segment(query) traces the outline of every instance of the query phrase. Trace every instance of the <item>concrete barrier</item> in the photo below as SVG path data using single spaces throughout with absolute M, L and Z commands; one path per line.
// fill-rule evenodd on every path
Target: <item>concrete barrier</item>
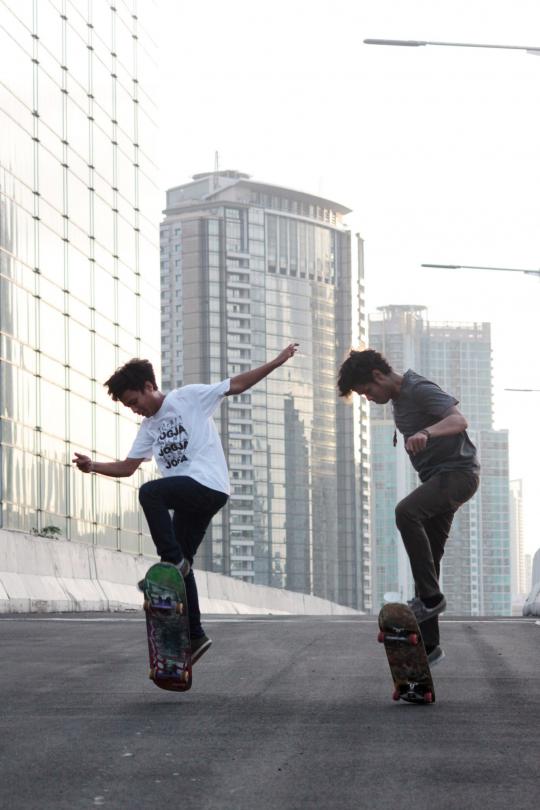
M 534 585 L 523 606 L 523 616 L 540 616 L 540 581 Z
M 523 616 L 540 616 L 540 549 L 535 552 L 532 567 L 532 581 L 533 585 L 530 593 L 525 601 L 523 608 Z
M 7 530 L 0 530 L 0 612 L 25 612 L 110 611 L 136 610 L 142 608 L 142 595 L 135 586 L 155 559 L 147 556 L 137 556 L 96 546 L 59 539 L 50 539 Z M 196 576 L 202 613 L 237 614 L 297 614 L 340 615 L 359 614 L 355 610 L 312 596 L 264 586 L 253 585 L 211 572 L 196 570 Z

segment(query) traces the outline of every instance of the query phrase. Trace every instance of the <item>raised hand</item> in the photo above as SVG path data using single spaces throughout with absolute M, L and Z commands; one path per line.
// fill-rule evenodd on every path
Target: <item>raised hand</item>
M 280 365 L 284 363 L 292 357 L 297 353 L 299 344 L 295 342 L 290 344 L 276 357 L 276 363 Z
M 88 456 L 75 452 L 72 461 L 82 472 L 89 473 L 92 471 L 92 460 Z

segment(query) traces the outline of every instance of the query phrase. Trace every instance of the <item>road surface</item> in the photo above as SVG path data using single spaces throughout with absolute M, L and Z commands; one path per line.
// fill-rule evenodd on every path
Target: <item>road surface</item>
M 480 620 L 444 620 L 441 624 L 446 660 L 433 670 L 438 702 L 428 707 L 391 701 L 392 686 L 383 646 L 376 643 L 376 620 L 371 617 L 315 617 L 209 618 L 204 626 L 215 644 L 194 668 L 193 690 L 182 695 L 159 690 L 147 677 L 147 651 L 143 613 L 86 615 L 0 616 L 1 664 L 0 806 L 17 810 L 72 810 L 102 806 L 114 810 L 173 808 L 184 810 L 309 810 L 313 808 L 387 810 L 466 810 L 479 807 L 489 810 L 524 810 L 538 805 L 540 790 L 540 626 L 534 619 Z

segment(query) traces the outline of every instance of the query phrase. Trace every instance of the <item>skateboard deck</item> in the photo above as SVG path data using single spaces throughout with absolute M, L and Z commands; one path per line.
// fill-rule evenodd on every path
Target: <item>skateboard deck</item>
M 379 614 L 379 631 L 378 640 L 384 644 L 394 684 L 393 699 L 422 704 L 435 702 L 435 692 L 424 644 L 415 616 L 407 605 L 400 603 L 389 603 L 384 605 Z
M 169 563 L 157 563 L 148 570 L 143 581 L 143 586 L 150 668 L 149 676 L 157 686 L 163 689 L 175 691 L 186 691 L 192 686 L 191 650 L 186 592 L 183 577 L 175 566 Z

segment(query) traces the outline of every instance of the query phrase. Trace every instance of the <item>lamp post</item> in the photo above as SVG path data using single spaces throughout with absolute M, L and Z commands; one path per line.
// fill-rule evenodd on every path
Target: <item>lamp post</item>
M 491 49 L 516 50 L 528 53 L 534 55 L 540 55 L 540 46 L 525 46 L 498 44 L 476 43 L 451 42 L 439 41 L 381 39 L 380 39 L 369 38 L 363 40 L 364 44 L 371 45 L 377 45 L 407 47 L 439 46 L 450 47 L 479 48 Z
M 540 277 L 540 269 L 534 269 L 514 268 L 504 267 L 482 266 L 448 264 L 442 264 L 422 263 L 420 267 L 443 269 L 467 269 L 491 271 L 514 272 L 520 272 L 526 274 Z

